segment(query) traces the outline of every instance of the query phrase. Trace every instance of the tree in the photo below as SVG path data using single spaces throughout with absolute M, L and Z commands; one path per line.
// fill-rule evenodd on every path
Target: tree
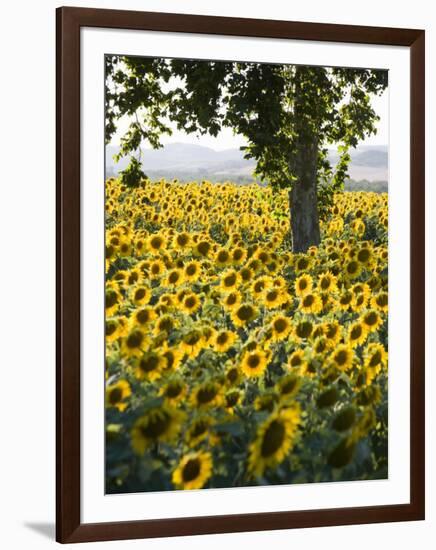
M 247 138 L 248 145 L 243 148 L 245 158 L 256 159 L 256 174 L 275 188 L 288 188 L 293 251 L 303 252 L 320 242 L 320 218 L 325 217 L 332 203 L 334 193 L 342 189 L 350 159 L 349 150 L 366 136 L 376 132 L 377 116 L 371 105 L 371 94 L 381 94 L 387 85 L 387 70 L 336 68 L 233 62 L 107 56 L 106 61 L 106 141 L 110 141 L 119 119 L 127 114 L 131 119 L 130 126 L 121 141 L 119 157 L 132 155 L 130 165 L 121 175 L 130 186 L 145 176 L 140 160 L 140 144 L 146 140 L 155 148 L 160 147 L 162 134 L 171 134 L 171 122 L 188 133 L 217 135 L 223 127 L 228 127 Z M 328 147 L 335 143 L 341 153 L 334 171 L 328 159 Z

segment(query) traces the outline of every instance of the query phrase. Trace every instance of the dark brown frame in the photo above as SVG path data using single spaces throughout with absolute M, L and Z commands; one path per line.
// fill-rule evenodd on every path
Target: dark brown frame
M 188 15 L 63 7 L 57 9 L 57 67 L 57 358 L 57 467 L 56 540 L 62 543 L 280 529 L 382 522 L 420 520 L 425 518 L 424 367 L 424 166 L 425 34 L 423 30 L 401 29 Z M 411 228 L 411 351 L 410 362 L 411 388 L 410 503 L 352 508 L 196 517 L 92 524 L 82 524 L 80 519 L 80 32 L 81 27 L 96 27 L 276 38 L 403 46 L 409 47 L 411 56 Z

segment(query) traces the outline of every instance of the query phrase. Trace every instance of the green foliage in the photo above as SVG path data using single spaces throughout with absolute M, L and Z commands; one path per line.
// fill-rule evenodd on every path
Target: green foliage
M 335 193 L 343 191 L 345 182 L 348 178 L 348 168 L 351 158 L 349 152 L 349 147 L 345 145 L 339 145 L 338 149 L 340 156 L 333 173 L 328 157 L 328 148 L 321 149 L 318 154 L 318 181 L 317 190 L 319 215 L 321 220 L 326 220 L 332 207 Z
M 129 187 L 134 187 L 138 186 L 141 181 L 146 178 L 145 174 L 142 170 L 142 166 L 140 162 L 137 158 L 132 156 L 128 165 L 120 174 L 120 178 L 121 182 Z

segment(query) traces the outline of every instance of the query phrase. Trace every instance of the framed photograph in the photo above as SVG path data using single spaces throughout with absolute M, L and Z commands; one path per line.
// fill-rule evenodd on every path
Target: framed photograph
M 414 520 L 424 519 L 424 30 L 415 30 L 63 7 L 57 11 L 57 540 L 62 543 Z

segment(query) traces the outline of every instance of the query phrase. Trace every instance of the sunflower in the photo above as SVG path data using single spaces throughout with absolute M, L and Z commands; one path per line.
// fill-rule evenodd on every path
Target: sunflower
M 216 329 L 212 326 L 208 324 L 204 324 L 206 325 L 201 326 L 201 331 L 203 336 L 204 342 L 207 346 L 212 347 L 216 334 Z
M 123 338 L 121 350 L 124 355 L 128 357 L 136 357 L 142 355 L 144 348 L 148 342 L 148 340 L 145 335 L 143 331 L 138 328 L 132 328 L 128 334 Z
M 265 266 L 270 262 L 271 258 L 270 254 L 267 250 L 260 248 L 256 251 L 254 257 L 258 260 Z
M 227 330 L 221 330 L 215 334 L 215 338 L 214 338 L 212 346 L 214 350 L 218 352 L 223 353 L 227 352 L 233 345 L 237 338 L 237 336 L 234 332 Z
M 277 276 L 272 279 L 272 286 L 276 288 L 285 289 L 287 288 L 287 281 L 281 276 Z
M 262 298 L 263 300 L 263 304 L 269 309 L 273 309 L 278 307 L 288 301 L 289 297 L 286 292 L 279 288 L 272 288 L 264 291 Z
M 300 298 L 299 308 L 302 312 L 315 314 L 320 313 L 323 307 L 323 303 L 319 295 L 314 293 L 307 293 Z
M 366 295 L 363 293 L 356 293 L 358 294 L 353 294 L 353 298 L 351 306 L 353 311 L 355 312 L 359 312 L 365 309 L 367 305 L 367 300 L 368 302 Z
M 172 477 L 172 482 L 176 488 L 186 490 L 201 489 L 208 481 L 212 474 L 213 463 L 212 460 L 212 455 L 208 452 L 199 451 L 189 453 L 183 457 L 174 471 Z
M 241 369 L 244 374 L 248 377 L 258 377 L 262 376 L 265 371 L 267 367 L 268 361 L 268 354 L 261 349 L 257 348 L 251 351 L 247 351 L 243 354 L 241 364 Z
M 193 359 L 197 357 L 201 351 L 205 346 L 205 341 L 204 336 L 202 332 L 199 328 L 194 328 L 185 333 L 180 344 L 180 348 L 189 358 Z
M 222 401 L 222 397 L 220 385 L 214 381 L 207 381 L 202 383 L 193 389 L 190 398 L 191 404 L 193 408 L 205 409 L 211 407 L 216 407 L 220 405 Z
M 366 267 L 370 267 L 372 263 L 373 259 L 373 254 L 371 248 L 367 247 L 362 247 L 361 249 L 357 251 L 356 258 L 357 261 L 361 264 Z
M 384 313 L 387 313 L 388 309 L 388 293 L 383 291 L 380 292 L 371 298 L 371 307 L 374 309 Z
M 185 354 L 179 349 L 168 347 L 168 344 L 165 344 L 161 351 L 162 354 L 165 358 L 167 362 L 166 369 L 176 370 L 179 366 Z
M 253 270 L 248 267 L 242 267 L 244 268 L 240 269 L 239 274 L 242 282 L 245 283 L 249 283 L 253 278 L 254 274 Z
M 116 254 L 116 249 L 113 245 L 109 244 L 105 246 L 105 257 L 106 271 L 108 271 L 111 264 L 111 261 L 115 258 Z
M 182 303 L 181 310 L 189 314 L 193 314 L 194 313 L 200 308 L 201 304 L 201 302 L 199 298 L 196 294 L 193 293 L 189 293 L 184 296 Z
M 163 368 L 164 370 L 167 366 L 167 361 L 166 357 L 158 352 L 153 350 L 145 353 L 137 359 L 136 363 L 135 374 L 138 379 L 145 379 L 151 381 L 153 381 L 161 377 Z
M 137 284 L 141 284 L 144 278 L 143 272 L 138 268 L 132 268 L 127 274 L 126 280 L 126 284 L 127 286 L 131 286 Z
M 317 407 L 321 409 L 333 406 L 337 402 L 339 398 L 339 392 L 336 386 L 331 386 L 320 393 L 316 400 Z
M 223 306 L 227 309 L 232 310 L 237 307 L 241 304 L 242 297 L 240 292 L 238 291 L 233 291 L 231 292 L 226 294 L 223 299 Z
M 146 449 L 157 442 L 170 442 L 175 439 L 179 432 L 185 416 L 182 412 L 165 404 L 159 407 L 154 407 L 147 410 L 145 414 L 136 420 L 131 431 L 131 437 L 132 447 L 136 454 L 143 455 Z
M 344 269 L 346 277 L 351 280 L 357 278 L 360 274 L 362 270 L 362 267 L 357 260 L 350 260 L 345 264 Z
M 106 387 L 106 407 L 115 407 L 121 412 L 127 408 L 128 404 L 126 400 L 131 394 L 131 389 L 129 383 L 125 380 L 119 380 L 119 381 Z
M 302 275 L 301 275 L 296 279 L 294 287 L 295 287 L 295 292 L 297 296 L 302 296 L 307 293 L 311 291 L 313 283 L 312 277 L 308 274 L 304 274 Z
M 119 308 L 120 303 L 122 299 L 120 292 L 113 286 L 107 286 L 105 293 L 105 307 L 106 315 L 110 316 L 117 312 Z
M 166 281 L 166 285 L 174 287 L 178 286 L 182 284 L 184 280 L 184 275 L 182 270 L 178 268 L 174 268 L 167 273 Z
M 190 282 L 194 282 L 198 280 L 201 274 L 202 269 L 201 266 L 200 262 L 195 260 L 193 260 L 188 263 L 185 266 L 183 271 L 183 275 L 185 280 Z
M 272 318 L 270 325 L 272 330 L 272 340 L 275 341 L 283 340 L 288 336 L 292 329 L 292 325 L 290 320 L 288 317 L 278 314 Z
M 235 408 L 241 403 L 243 397 L 243 393 L 238 389 L 231 389 L 225 393 L 224 398 L 224 407 L 227 412 L 234 415 Z
M 174 238 L 173 243 L 173 247 L 177 250 L 183 249 L 187 248 L 190 244 L 191 240 L 189 233 L 183 232 L 181 233 L 177 233 Z
M 366 283 L 355 283 L 351 288 L 351 290 L 355 296 L 362 294 L 364 295 L 366 301 L 368 300 L 371 294 L 371 290 L 370 286 Z
M 176 324 L 175 318 L 168 314 L 163 315 L 156 321 L 154 329 L 153 334 L 158 335 L 163 332 L 169 335 L 174 328 L 175 328 Z
M 262 269 L 262 265 L 260 261 L 257 259 L 253 258 L 247 263 L 247 267 L 256 273 L 257 272 Z
M 256 333 L 254 333 L 255 337 L 255 340 L 253 340 L 253 345 L 259 345 L 269 352 L 271 347 L 274 343 L 273 336 L 273 330 L 271 324 L 267 324 L 262 327 L 258 329 Z M 291 329 L 292 331 L 292 326 Z
M 382 344 L 376 343 L 370 343 L 366 348 L 364 352 L 364 362 L 366 381 L 367 385 L 371 384 L 372 381 L 380 372 L 387 364 L 388 355 Z
M 387 263 L 388 257 L 388 251 L 386 247 L 380 247 L 378 251 L 378 255 L 379 257 L 382 261 Z
M 193 250 L 194 255 L 200 257 L 208 257 L 212 247 L 211 243 L 207 240 L 203 239 L 196 243 L 196 244 Z
M 373 309 L 374 310 L 369 310 L 363 314 L 360 320 L 368 332 L 372 332 L 376 331 L 383 322 L 383 320 L 380 315 L 377 311 Z
M 239 265 L 243 263 L 247 256 L 247 253 L 245 249 L 239 246 L 238 246 L 231 251 L 231 260 L 233 264 Z
M 280 397 L 281 401 L 287 401 L 295 396 L 299 389 L 300 385 L 300 380 L 299 376 L 294 373 L 292 373 L 282 376 L 276 384 L 275 388 L 277 393 Z
M 294 327 L 293 335 L 300 341 L 303 340 L 308 339 L 311 337 L 314 327 L 313 323 L 311 321 L 307 320 L 302 320 L 297 323 Z
M 149 276 L 153 279 L 156 279 L 162 276 L 166 269 L 166 267 L 163 261 L 159 259 L 156 259 L 151 262 L 149 266 L 148 271 Z
M 241 377 L 240 369 L 235 365 L 233 363 L 229 363 L 227 367 L 224 374 L 225 378 L 225 384 L 228 386 L 234 386 L 239 384 Z
M 344 290 L 336 301 L 337 306 L 340 311 L 346 312 L 348 311 L 355 297 L 353 293 L 348 290 Z
M 183 304 L 184 299 L 187 295 L 189 292 L 186 288 L 182 288 L 176 292 L 176 300 L 179 307 Z
M 305 351 L 301 349 L 297 349 L 289 356 L 288 361 L 286 367 L 290 370 L 296 369 L 300 372 L 304 370 L 306 364 Z
M 318 323 L 320 324 L 315 325 L 312 332 L 311 337 L 313 339 L 317 339 L 317 338 L 325 336 L 325 328 L 323 323 Z
M 357 346 L 361 345 L 365 342 L 368 333 L 366 327 L 362 326 L 364 325 L 358 321 L 357 321 L 349 325 L 348 332 L 348 342 L 349 346 L 353 348 Z
M 308 378 L 313 378 L 319 374 L 318 369 L 318 363 L 314 358 L 310 358 L 300 369 L 299 373 L 303 376 L 310 377 Z
M 167 270 L 171 268 L 175 267 L 175 263 L 173 260 L 173 256 L 166 252 L 162 253 L 161 257 Z
M 309 271 L 312 266 L 313 262 L 313 259 L 308 255 L 303 255 L 296 257 L 294 261 L 294 268 L 296 273 L 299 274 L 304 272 Z
M 142 285 L 137 285 L 132 288 L 130 292 L 131 302 L 137 306 L 144 305 L 148 303 L 150 299 L 151 295 L 151 291 L 149 287 Z
M 149 251 L 153 254 L 159 254 L 164 249 L 164 245 L 165 241 L 162 235 L 158 234 L 152 234 L 148 239 L 148 247 Z
M 337 413 L 332 423 L 332 427 L 335 431 L 342 432 L 349 430 L 354 424 L 356 420 L 356 411 L 355 407 L 351 406 L 345 406 Z
M 254 280 L 251 286 L 251 291 L 254 297 L 259 297 L 263 295 L 264 291 L 271 287 L 272 286 L 271 279 L 265 275 Z
M 338 321 L 334 320 L 333 321 L 327 322 L 323 324 L 324 334 L 331 344 L 336 345 L 341 339 L 342 335 L 342 331 L 341 326 Z
M 125 316 L 118 316 L 117 319 L 118 322 L 120 327 L 120 334 L 121 336 L 125 336 L 128 332 L 129 328 L 129 319 Z
M 341 344 L 336 347 L 334 352 L 332 353 L 330 357 L 335 367 L 342 371 L 346 371 L 352 368 L 353 364 L 354 354 L 352 349 L 349 345 Z
M 149 275 L 149 271 L 151 263 L 151 261 L 149 260 L 142 260 L 137 264 L 137 268 L 140 269 L 143 274 L 144 277 L 148 277 Z M 158 259 L 156 259 L 157 262 L 161 261 Z
M 354 220 L 351 224 L 351 228 L 354 233 L 360 237 L 364 234 L 366 227 L 364 222 L 359 218 Z
M 132 251 L 132 245 L 130 241 L 125 239 L 124 239 L 120 241 L 119 252 L 120 256 L 125 257 L 130 256 Z
M 105 320 L 105 336 L 106 342 L 113 342 L 119 338 L 123 327 L 118 320 L 120 318 L 110 318 Z
M 216 266 L 223 267 L 229 264 L 231 260 L 231 256 L 229 251 L 225 248 L 221 248 L 216 252 L 215 259 Z
M 171 405 L 174 405 L 178 403 L 183 400 L 186 395 L 187 391 L 187 386 L 181 378 L 177 377 L 173 378 L 160 388 L 159 395 L 163 396 L 166 402 Z
M 219 438 L 213 433 L 212 429 L 214 421 L 210 416 L 203 414 L 199 414 L 192 422 L 186 432 L 185 439 L 188 446 L 192 448 L 196 446 L 203 441 L 207 439 L 209 444 L 213 444 L 217 442 Z
M 121 242 L 120 235 L 116 234 L 109 234 L 107 240 L 107 246 L 110 246 L 114 248 L 116 252 L 117 253 L 118 253 Z
M 330 343 L 325 336 L 318 336 L 314 341 L 313 345 L 313 349 L 316 355 L 323 355 L 329 349 L 331 344 Z
M 266 265 L 268 272 L 271 274 L 276 274 L 279 269 L 280 265 L 278 261 L 273 261 L 269 263 Z
M 244 326 L 255 319 L 258 313 L 257 309 L 252 305 L 248 303 L 243 303 L 239 305 L 239 306 L 232 310 L 231 315 L 232 321 L 235 326 L 240 327 Z
M 367 386 L 360 390 L 360 392 L 356 394 L 355 399 L 358 404 L 365 407 L 369 407 L 371 405 L 376 405 L 380 402 L 381 398 L 381 391 L 379 385 L 375 384 Z
M 133 311 L 131 315 L 131 322 L 132 326 L 146 327 L 148 325 L 156 318 L 156 312 L 152 307 L 148 306 L 144 306 Z
M 230 292 L 234 290 L 237 286 L 239 282 L 239 275 L 234 269 L 230 269 L 222 274 L 221 278 L 220 287 L 223 292 Z
M 330 271 L 320 274 L 318 281 L 318 287 L 321 292 L 329 292 L 331 293 L 337 291 L 337 277 L 333 275 Z
M 254 441 L 250 446 L 250 453 L 248 461 L 248 469 L 251 475 L 258 477 L 262 476 L 265 470 L 277 467 L 286 457 L 292 449 L 297 433 L 298 426 L 300 422 L 300 410 L 298 404 L 293 404 L 292 407 L 284 408 L 275 412 L 259 427 L 258 432 Z

